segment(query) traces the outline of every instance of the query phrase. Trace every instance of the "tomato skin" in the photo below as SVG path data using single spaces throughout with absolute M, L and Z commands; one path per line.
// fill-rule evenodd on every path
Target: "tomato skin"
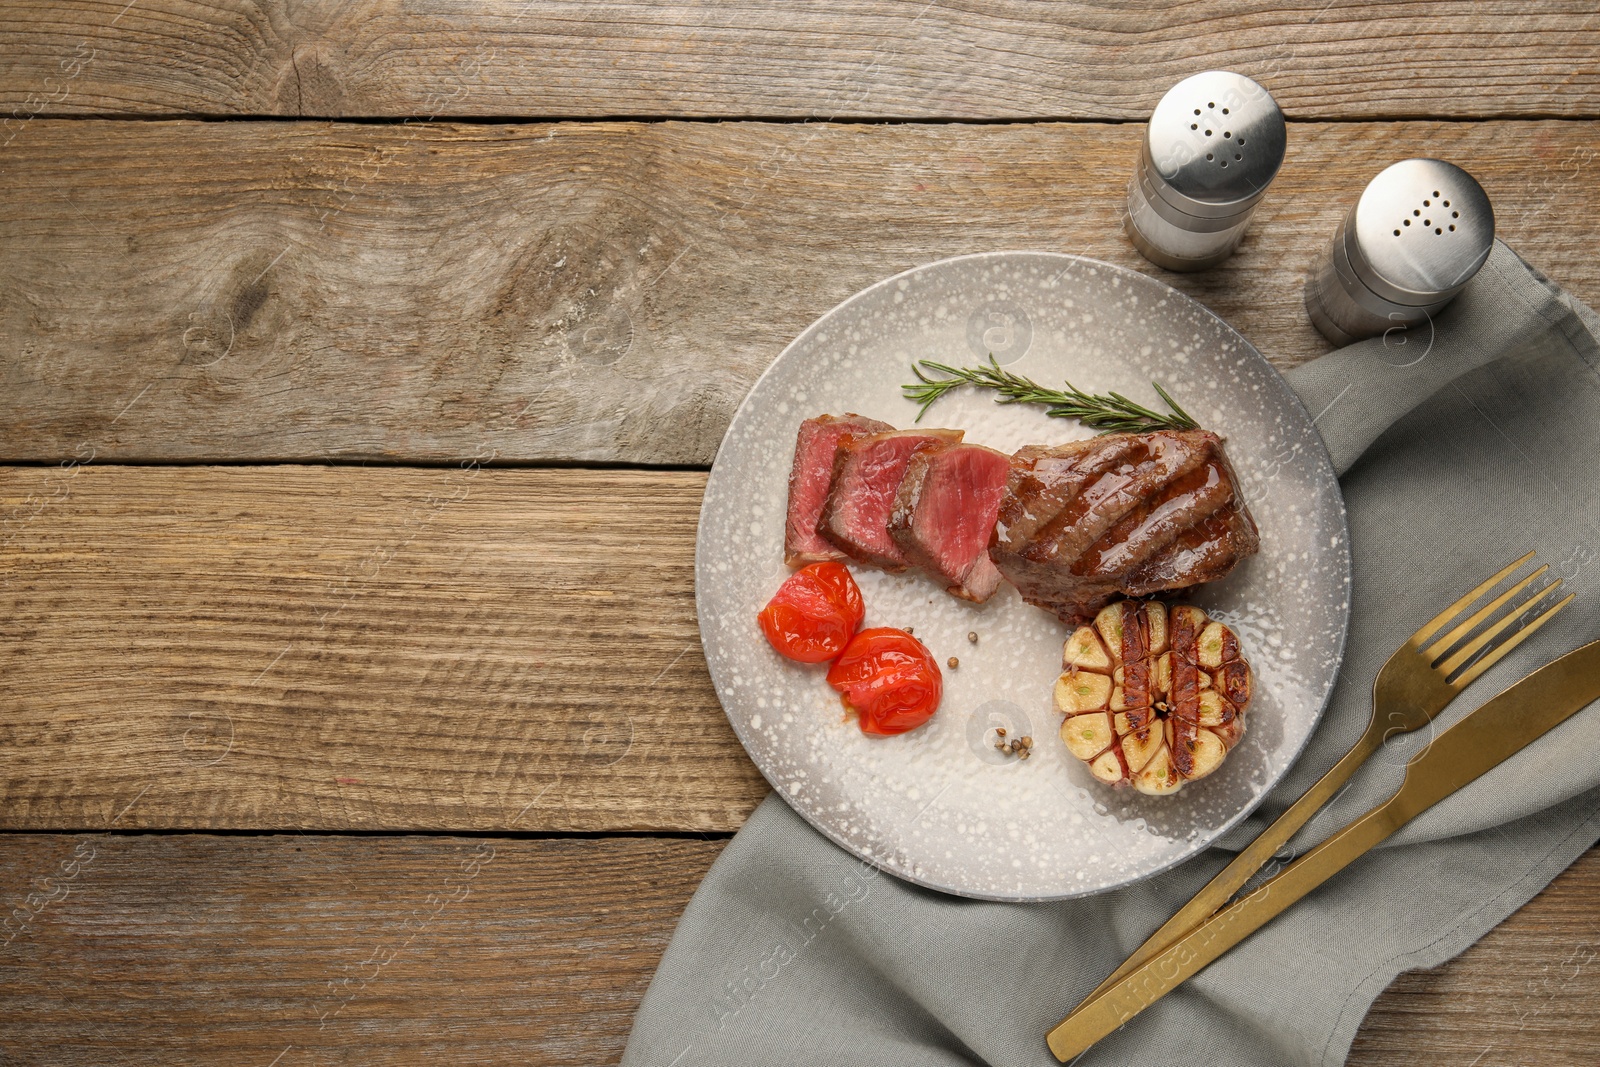
M 859 589 L 846 567 L 836 561 L 809 564 L 787 578 L 758 616 L 758 623 L 774 649 L 787 658 L 806 663 L 818 663 L 833 660 L 846 646 L 864 618 L 864 606 Z
M 891 628 L 868 628 L 857 633 L 827 673 L 827 682 L 842 694 L 846 706 L 856 712 L 863 733 L 879 735 L 901 734 L 924 724 L 935 713 L 942 697 L 942 675 L 933 656 L 922 643 L 903 630 Z

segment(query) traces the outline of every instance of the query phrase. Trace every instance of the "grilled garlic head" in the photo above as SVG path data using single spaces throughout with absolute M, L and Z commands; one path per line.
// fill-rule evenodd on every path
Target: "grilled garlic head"
M 1166 795 L 1215 770 L 1244 733 L 1244 712 L 1251 698 L 1252 676 L 1233 631 L 1198 608 L 1151 601 L 1122 600 L 1102 608 L 1091 625 L 1079 627 L 1064 644 L 1064 670 L 1054 686 L 1055 708 L 1067 716 L 1059 732 L 1069 751 L 1085 762 L 1096 779 L 1109 784 L 1130 783 L 1143 794 Z

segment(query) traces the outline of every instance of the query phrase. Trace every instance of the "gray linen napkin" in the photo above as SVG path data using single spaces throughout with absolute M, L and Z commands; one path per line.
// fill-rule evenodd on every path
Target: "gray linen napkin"
M 1417 626 L 1476 582 L 1531 548 L 1579 595 L 1567 610 L 1466 692 L 1437 724 L 1445 727 L 1542 662 L 1600 635 L 1600 320 L 1498 243 L 1484 270 L 1428 330 L 1363 341 L 1289 373 L 1343 474 L 1355 558 L 1352 621 L 1346 659 L 1326 716 L 1298 764 L 1252 817 L 1200 857 L 1142 883 L 1093 898 L 1017 906 L 962 899 L 914 887 L 859 862 L 815 832 L 774 795 L 764 802 L 719 858 L 689 905 L 636 1017 L 624 1065 L 815 1065 L 1054 1064 L 1042 1036 L 1080 998 L 1349 748 L 1368 721 L 1370 685 L 1381 663 Z M 1325 1065 L 1342 1063 L 1371 1001 L 1403 970 L 1439 965 L 1465 948 L 1535 894 L 1600 836 L 1600 711 L 1593 705 L 1506 764 L 1431 810 L 1080 1059 L 1080 1064 Z M 1387 745 L 1291 846 L 1302 851 L 1391 793 L 1427 730 Z

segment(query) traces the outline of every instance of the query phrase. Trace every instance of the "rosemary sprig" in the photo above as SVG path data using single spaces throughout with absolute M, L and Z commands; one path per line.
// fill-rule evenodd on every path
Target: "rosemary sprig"
M 991 354 L 987 365 L 968 368 L 957 368 L 929 360 L 920 360 L 912 369 L 919 382 L 901 386 L 906 397 L 921 404 L 916 421 L 920 421 L 930 405 L 952 390 L 965 384 L 998 391 L 997 404 L 1046 404 L 1049 417 L 1076 418 L 1104 433 L 1197 429 L 1197 422 L 1178 405 L 1160 384 L 1152 382 L 1152 386 L 1170 410 L 1169 414 L 1158 413 L 1117 393 L 1101 394 L 1084 393 L 1067 382 L 1064 390 L 1048 389 L 1023 376 L 1003 370 Z M 931 377 L 928 372 L 936 372 L 947 377 Z

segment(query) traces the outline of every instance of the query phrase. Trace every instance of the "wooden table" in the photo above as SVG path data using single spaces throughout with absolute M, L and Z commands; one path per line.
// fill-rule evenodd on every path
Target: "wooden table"
M 767 790 L 719 712 L 700 652 L 692 596 L 692 542 L 705 473 L 732 411 L 762 368 L 810 320 L 871 281 L 945 255 L 1009 247 L 1071 250 L 1151 272 L 1214 307 L 1284 368 L 1325 351 L 1300 307 L 1303 267 L 1368 177 L 1394 158 L 1429 153 L 1468 164 L 1494 198 L 1502 236 L 1584 300 L 1600 302 L 1600 26 L 1593 4 L 1192 2 L 1161 10 L 1002 0 L 710 3 L 4 0 L 0 15 L 0 749 L 0 1063 L 390 1064 L 435 1062 L 589 1064 L 612 1061 L 678 915 L 716 854 Z M 1403 977 L 1376 1004 L 1350 1061 L 1362 1065 L 1592 1064 L 1600 1059 L 1599 856 L 1593 851 L 1514 917 L 1449 966 Z M 1291 118 L 1289 160 L 1237 256 L 1200 276 L 1171 276 L 1142 262 L 1120 234 L 1119 210 L 1142 122 L 1166 85 L 1211 65 L 1248 72 L 1270 86 Z

